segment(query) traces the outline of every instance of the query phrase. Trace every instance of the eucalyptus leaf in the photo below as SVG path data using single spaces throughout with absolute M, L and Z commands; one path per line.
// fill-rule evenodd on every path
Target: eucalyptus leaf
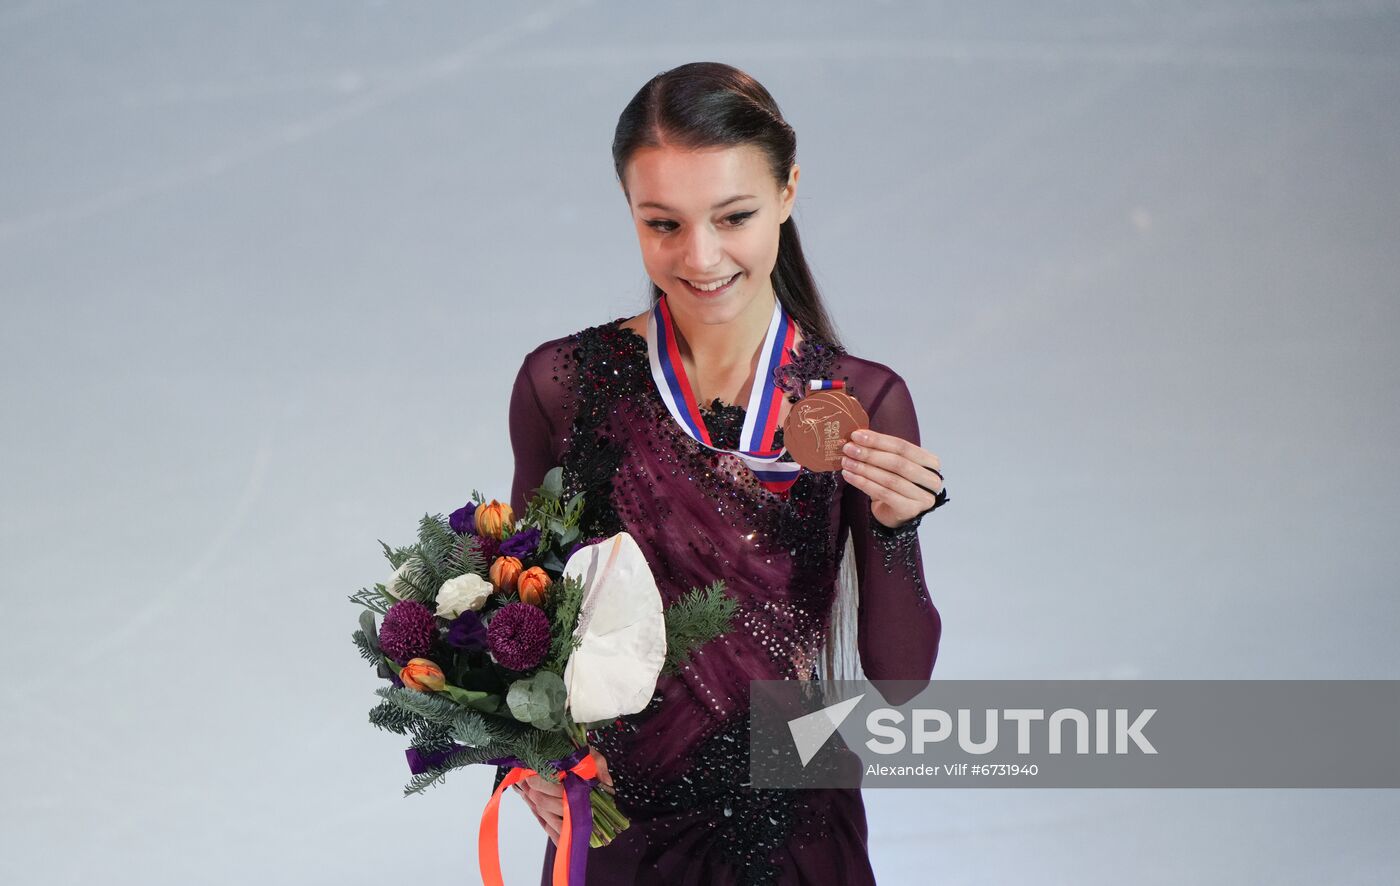
M 566 724 L 565 707 L 567 692 L 563 679 L 551 671 L 541 671 L 531 677 L 519 680 L 512 684 L 508 692 L 506 701 L 511 714 L 515 719 L 542 730 L 560 729 Z
M 541 489 L 541 493 L 548 497 L 558 499 L 562 494 L 563 485 L 562 478 L 562 474 L 563 470 L 562 466 L 556 466 L 546 473 Z
M 375 653 L 379 653 L 380 649 L 377 639 L 377 631 L 374 616 L 372 612 L 367 610 L 361 612 L 359 619 L 359 623 L 368 644 Z

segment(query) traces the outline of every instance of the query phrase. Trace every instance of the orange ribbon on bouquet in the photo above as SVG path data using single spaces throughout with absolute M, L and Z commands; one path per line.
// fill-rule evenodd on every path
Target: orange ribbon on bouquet
M 597 765 L 586 746 L 567 757 L 550 762 L 560 775 L 565 791 L 562 828 L 557 842 L 552 881 L 553 886 L 584 886 L 588 847 L 593 823 L 589 795 L 592 784 L 598 780 Z M 479 832 L 478 853 L 480 869 L 485 886 L 504 886 L 499 861 L 498 819 L 500 798 L 505 789 L 538 773 L 516 758 L 503 758 L 487 761 L 492 764 L 513 767 L 496 789 L 486 805 Z

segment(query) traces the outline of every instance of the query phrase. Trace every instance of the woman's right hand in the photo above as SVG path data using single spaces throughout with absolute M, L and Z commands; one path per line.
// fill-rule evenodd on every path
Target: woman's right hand
M 564 792 L 562 784 L 550 781 L 537 774 L 516 783 L 514 787 L 519 791 L 550 838 L 556 845 L 563 825 L 563 814 Z M 608 772 L 605 759 L 597 750 L 589 749 L 597 767 L 599 783 L 611 792 L 613 782 Z

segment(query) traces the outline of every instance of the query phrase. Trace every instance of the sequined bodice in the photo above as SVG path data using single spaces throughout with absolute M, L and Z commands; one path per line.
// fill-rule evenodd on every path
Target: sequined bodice
M 701 414 L 714 445 L 724 448 L 734 449 L 739 446 L 744 422 L 746 417 L 746 410 L 742 406 L 725 403 L 716 397 L 709 406 L 701 404 Z M 775 431 L 774 446 L 783 446 L 783 428 L 779 427 Z

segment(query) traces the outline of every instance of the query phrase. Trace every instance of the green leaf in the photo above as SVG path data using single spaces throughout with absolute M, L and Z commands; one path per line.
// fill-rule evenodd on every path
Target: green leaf
M 561 728 L 567 723 L 564 708 L 567 695 L 565 684 L 560 676 L 550 671 L 540 671 L 531 677 L 515 681 L 509 689 L 506 700 L 512 716 L 541 730 L 552 730 Z
M 547 472 L 540 490 L 542 494 L 551 498 L 558 498 L 562 495 L 563 487 L 562 475 L 563 471 L 562 466 L 556 466 Z
M 491 713 L 499 712 L 501 700 L 499 696 L 483 691 L 470 690 L 448 684 L 438 691 L 447 696 L 457 703 L 467 707 Z
M 371 648 L 376 652 L 380 651 L 377 641 L 377 629 L 373 613 L 369 611 L 365 611 L 360 614 L 359 622 L 361 629 L 369 641 Z

